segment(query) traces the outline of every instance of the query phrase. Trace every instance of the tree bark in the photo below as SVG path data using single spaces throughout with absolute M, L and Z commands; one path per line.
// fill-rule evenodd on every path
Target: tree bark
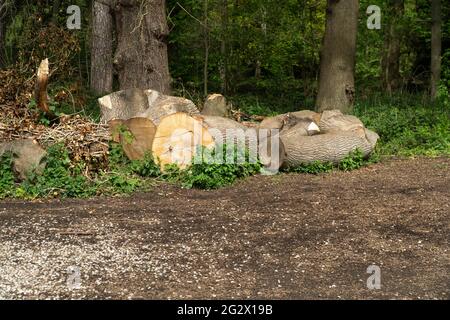
M 93 1 L 92 16 L 92 24 L 91 55 L 91 79 L 90 84 L 91 90 L 97 94 L 102 95 L 112 92 L 113 88 L 113 17 L 111 13 L 111 0 L 102 0 L 101 2 L 97 1 Z
M 356 41 L 358 17 L 359 4 L 358 0 L 328 0 L 327 7 L 326 27 L 321 54 L 321 61 L 319 90 L 316 103 L 316 108 L 318 111 L 338 109 L 344 112 L 350 111 L 353 106 L 355 93 L 354 80 L 354 76 L 356 49 Z
M 300 129 L 298 131 L 296 127 L 281 134 L 281 139 L 285 148 L 287 157 L 284 166 L 289 167 L 296 167 L 300 165 L 312 163 L 316 161 L 338 163 L 346 157 L 351 152 L 359 149 L 363 152 L 363 156 L 366 157 L 372 152 L 378 139 L 378 135 L 370 130 L 364 128 L 360 128 L 356 131 L 341 131 L 310 136 L 305 136 Z
M 153 141 L 156 131 L 156 127 L 152 121 L 146 118 L 137 117 L 122 121 L 114 120 L 109 122 L 110 130 L 113 137 L 113 141 L 117 141 L 122 145 L 124 152 L 130 160 L 140 160 L 144 159 L 147 153 L 151 155 Z
M 204 72 L 203 76 L 204 88 L 204 96 L 206 97 L 208 94 L 208 76 L 209 54 L 209 42 L 208 11 L 208 0 L 204 0 L 204 36 L 203 34 L 204 40 L 203 38 L 204 44 L 204 68 L 203 72 Z
M 220 73 L 221 83 L 221 90 L 222 94 L 226 95 L 228 90 L 228 43 L 227 39 L 228 35 L 228 22 L 229 18 L 228 11 L 228 0 L 222 0 L 221 17 L 221 26 L 222 30 L 221 41 L 221 49 L 220 47 L 221 57 Z
M 144 89 L 151 89 L 159 91 L 166 94 L 170 94 L 170 78 L 168 64 L 167 43 L 168 29 L 166 15 L 165 0 L 117 0 L 115 10 L 116 25 L 118 42 L 114 58 L 114 66 L 117 71 L 121 90 L 133 88 Z
M 388 26 L 384 44 L 384 51 L 382 59 L 382 83 L 383 89 L 389 93 L 391 93 L 400 87 L 400 72 L 401 40 L 401 36 L 399 32 L 399 20 L 404 11 L 404 0 L 394 0 L 389 7 L 391 16 Z
M 173 113 L 182 112 L 192 115 L 199 114 L 200 112 L 192 101 L 181 97 L 168 96 L 164 95 L 157 91 L 153 90 L 129 89 L 110 94 L 98 99 L 101 113 L 101 121 L 105 123 L 115 119 L 127 120 L 131 118 L 140 117 L 148 118 L 157 126 L 163 117 Z
M 432 0 L 432 30 L 431 53 L 431 99 L 434 101 L 436 98 L 440 80 L 441 72 L 441 63 L 442 31 L 441 0 Z

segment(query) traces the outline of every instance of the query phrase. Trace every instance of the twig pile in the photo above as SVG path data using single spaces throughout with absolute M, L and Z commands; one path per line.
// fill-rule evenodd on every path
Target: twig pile
M 97 168 L 106 162 L 109 147 L 110 135 L 107 125 L 97 124 L 79 115 L 62 115 L 57 122 L 49 127 L 40 124 L 36 124 L 35 116 L 31 113 L 27 113 L 27 117 L 23 117 L 24 113 L 21 113 L 22 117 L 15 117 L 13 112 L 10 107 L 4 106 L 0 106 L 1 117 L 0 118 L 0 142 L 4 142 L 19 139 L 34 139 L 39 142 L 41 146 L 45 148 L 58 143 L 64 144 L 74 162 L 83 161 L 92 169 Z

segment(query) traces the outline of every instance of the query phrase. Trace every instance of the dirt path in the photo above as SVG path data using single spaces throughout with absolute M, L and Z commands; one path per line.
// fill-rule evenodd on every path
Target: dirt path
M 395 160 L 349 173 L 338 172 L 321 176 L 299 175 L 281 175 L 273 177 L 254 177 L 229 188 L 211 192 L 181 189 L 167 185 L 158 186 L 154 192 L 126 198 L 34 202 L 0 201 L 0 298 L 122 298 L 126 299 L 157 298 L 240 298 L 298 299 L 321 298 L 419 298 L 450 299 L 450 159 L 437 159 Z M 365 284 L 369 275 L 365 272 L 371 264 L 381 268 L 381 290 L 369 290 Z M 76 266 L 80 273 L 81 289 L 71 289 L 77 282 L 77 272 L 68 278 L 68 266 Z

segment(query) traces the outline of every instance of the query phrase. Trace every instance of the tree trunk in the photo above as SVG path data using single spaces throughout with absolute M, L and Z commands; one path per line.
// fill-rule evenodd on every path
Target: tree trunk
M 319 90 L 316 103 L 316 107 L 318 111 L 337 109 L 346 112 L 351 110 L 353 106 L 355 93 L 354 80 L 354 76 L 356 49 L 356 41 L 359 5 L 358 0 L 328 0 L 327 9 L 326 27 L 321 54 L 321 61 Z
M 118 73 L 120 88 L 121 90 L 133 88 L 146 89 L 153 89 L 166 94 L 170 93 L 170 78 L 168 64 L 167 43 L 168 29 L 166 17 L 165 0 L 117 0 L 115 10 L 118 43 L 116 52 L 114 58 L 114 65 Z
M 221 17 L 221 25 L 222 31 L 221 40 L 221 49 L 220 47 L 221 57 L 220 73 L 221 83 L 221 90 L 222 94 L 226 95 L 228 90 L 228 45 L 227 41 L 228 33 L 228 0 L 222 0 Z
M 384 44 L 384 51 L 382 59 L 382 85 L 384 90 L 390 93 L 398 88 L 400 84 L 400 70 L 401 40 L 401 36 L 399 33 L 399 20 L 403 14 L 404 10 L 404 0 L 394 0 L 391 5 L 389 10 L 392 15 L 391 15 Z
M 0 68 L 2 68 L 6 65 L 5 52 L 5 32 L 6 8 L 6 4 L 5 0 L 0 0 Z
M 204 72 L 203 76 L 204 88 L 204 96 L 206 97 L 208 94 L 208 76 L 209 54 L 209 42 L 208 11 L 208 0 L 204 0 L 204 36 L 203 34 L 204 40 L 203 38 L 204 44 L 204 68 L 203 72 Z
M 441 4 L 441 0 L 432 0 L 432 32 L 431 55 L 431 97 L 433 101 L 436 99 L 441 73 L 441 65 L 442 29 Z
M 103 0 L 100 2 L 94 0 L 92 11 L 92 26 L 91 53 L 91 81 L 90 86 L 93 92 L 100 95 L 110 93 L 113 89 L 113 18 L 111 11 L 110 0 Z

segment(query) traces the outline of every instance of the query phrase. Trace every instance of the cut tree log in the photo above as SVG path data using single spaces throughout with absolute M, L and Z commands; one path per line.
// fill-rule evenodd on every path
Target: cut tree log
M 193 157 L 198 147 L 214 148 L 215 144 L 214 139 L 200 121 L 192 117 L 185 113 L 175 113 L 175 114 L 164 117 L 158 125 L 154 139 L 152 149 L 153 158 L 158 162 L 163 171 L 167 165 L 176 164 L 179 168 L 184 169 L 190 165 Z
M 296 112 L 283 114 L 268 118 L 262 121 L 259 127 L 261 129 L 276 129 L 281 131 L 285 131 L 295 127 L 299 128 L 303 128 L 304 135 L 314 135 L 320 132 L 318 125 L 321 115 L 315 112 L 307 110 Z
M 125 153 L 130 160 L 142 160 L 147 153 L 151 154 L 153 141 L 156 131 L 156 127 L 150 119 L 137 117 L 126 120 L 127 121 L 116 119 L 108 122 L 112 139 L 112 141 L 121 144 Z
M 259 134 L 258 130 L 253 128 L 249 128 L 233 120 L 227 118 L 211 116 L 190 116 L 185 113 L 177 113 L 163 118 L 157 128 L 153 144 L 152 151 L 154 159 L 158 162 L 164 171 L 165 165 L 174 164 L 183 169 L 192 164 L 192 159 L 202 147 L 207 149 L 216 151 L 216 156 L 218 161 L 223 161 L 223 145 L 226 144 L 228 149 L 231 145 L 237 146 L 238 149 L 247 148 L 250 154 L 247 160 L 256 162 L 259 150 L 268 150 L 264 159 L 264 163 L 273 167 L 278 165 L 277 170 L 282 164 L 275 161 L 270 162 L 271 158 L 276 158 L 274 152 L 280 152 L 279 159 L 284 159 L 284 152 L 279 148 L 272 152 L 271 146 L 271 142 L 280 138 L 277 136 L 273 139 L 269 139 L 265 136 Z M 232 159 L 226 158 L 225 161 L 234 161 L 234 155 Z M 260 145 L 263 143 L 267 144 L 265 149 Z
M 204 106 L 202 110 L 201 114 L 206 116 L 210 116 L 229 117 L 230 115 L 230 107 L 227 103 L 226 99 L 223 95 L 219 94 L 211 94 L 213 95 L 209 95 L 204 103 Z
M 275 174 L 279 172 L 279 170 L 286 160 L 286 151 L 279 132 L 274 132 L 271 130 L 262 130 L 264 129 L 258 131 L 258 155 L 260 163 L 263 165 L 264 169 L 263 173 L 271 174 Z
M 46 151 L 40 147 L 38 143 L 34 140 L 30 139 L 22 139 L 0 144 L 0 157 L 6 154 L 10 153 L 13 158 L 13 169 L 17 175 L 20 180 L 25 180 L 30 173 L 34 172 L 38 174 L 42 173 L 45 167 L 45 161 Z
M 41 61 L 39 68 L 38 66 L 35 88 L 34 97 L 38 108 L 46 114 L 52 117 L 55 115 L 50 111 L 48 103 L 48 97 L 47 88 L 49 76 L 49 62 L 47 58 Z
M 322 133 L 334 132 L 343 131 L 351 131 L 358 130 L 365 127 L 361 120 L 356 117 L 352 115 L 345 115 L 339 110 L 327 110 L 322 113 L 322 115 L 318 124 L 320 129 Z
M 108 122 L 109 130 L 111 137 L 111 139 L 113 142 L 120 143 L 120 129 L 124 122 L 124 120 L 118 119 L 114 119 L 109 121 Z
M 295 167 L 304 164 L 308 164 L 316 161 L 337 163 L 344 159 L 350 152 L 359 149 L 363 152 L 363 156 L 366 157 L 372 153 L 379 135 L 369 130 L 361 127 L 351 131 L 337 131 L 311 136 L 304 136 L 302 131 L 295 128 L 281 133 L 281 136 L 287 155 L 284 167 Z
M 125 153 L 130 160 L 142 160 L 148 152 L 151 156 L 153 142 L 156 131 L 156 127 L 150 119 L 144 118 L 133 118 L 125 121 L 123 125 L 128 131 L 120 134 L 120 142 L 123 147 Z
M 118 91 L 98 99 L 101 111 L 101 120 L 106 123 L 113 119 L 126 120 L 138 117 L 148 118 L 157 126 L 163 117 L 172 114 L 179 112 L 184 112 L 190 115 L 200 114 L 200 112 L 192 101 L 184 98 L 164 95 L 158 91 L 152 90 L 129 89 L 122 91 Z

